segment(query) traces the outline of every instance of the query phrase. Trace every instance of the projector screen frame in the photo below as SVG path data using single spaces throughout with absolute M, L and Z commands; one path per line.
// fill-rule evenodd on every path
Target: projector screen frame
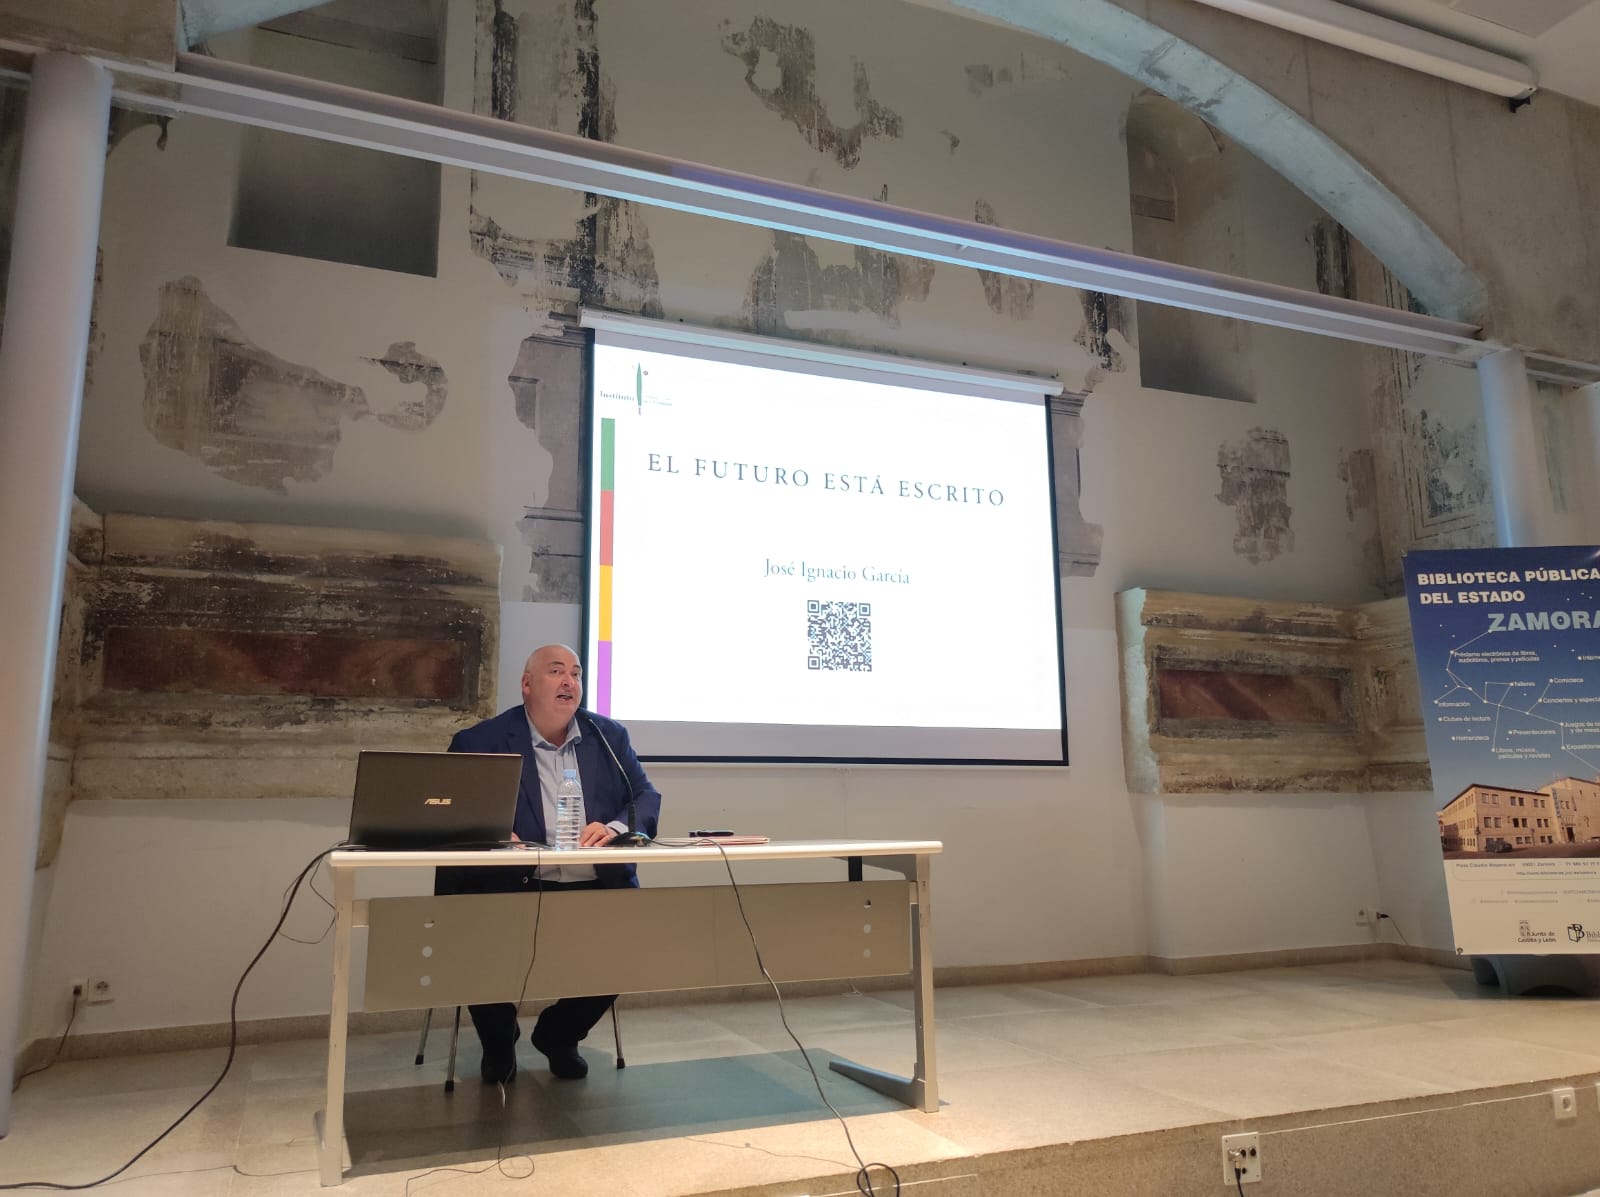
M 876 363 L 903 377 L 899 385 L 926 385 L 932 378 L 950 380 L 956 393 L 973 394 L 962 384 L 981 379 L 1002 382 L 1002 390 L 1017 392 L 1009 399 L 1004 393 L 983 396 L 997 402 L 1015 401 L 1023 395 L 1043 410 L 1052 568 L 1057 703 L 1060 717 L 1059 758 L 894 756 L 890 755 L 757 754 L 636 752 L 641 761 L 668 765 L 886 767 L 1062 768 L 1070 765 L 1057 473 L 1054 437 L 1060 384 L 1054 380 L 952 366 L 927 359 L 905 358 L 709 328 L 584 308 L 580 316 L 585 383 L 581 398 L 579 446 L 582 461 L 580 499 L 584 523 L 579 657 L 583 670 L 586 710 L 597 663 L 591 659 L 593 596 L 590 581 L 600 537 L 595 521 L 596 333 L 602 329 L 671 329 L 676 335 L 660 338 L 686 347 L 677 351 L 693 357 L 692 345 L 742 344 L 758 355 L 769 344 L 779 351 L 765 356 L 799 363 L 810 362 Z M 804 371 L 829 375 L 829 369 Z M 777 360 L 769 368 L 782 368 Z

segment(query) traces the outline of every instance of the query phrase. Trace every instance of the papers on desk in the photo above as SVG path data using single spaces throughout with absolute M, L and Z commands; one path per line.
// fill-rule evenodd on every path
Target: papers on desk
M 668 847 L 705 846 L 724 845 L 757 845 L 770 843 L 769 837 L 760 835 L 731 834 L 727 835 L 692 837 L 656 837 L 653 842 L 657 845 Z

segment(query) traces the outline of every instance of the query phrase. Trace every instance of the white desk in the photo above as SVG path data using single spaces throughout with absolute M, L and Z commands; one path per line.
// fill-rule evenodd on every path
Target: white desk
M 838 1059 L 832 1069 L 920 1110 L 937 1111 L 931 944 L 930 861 L 943 848 L 939 841 L 842 840 L 675 848 L 581 849 L 559 854 L 522 849 L 441 853 L 340 851 L 329 856 L 335 914 L 326 1104 L 318 1119 L 320 1176 L 324 1187 L 343 1182 L 344 1096 L 353 928 L 368 929 L 364 1011 L 411 1009 L 600 993 L 702 988 L 764 982 L 733 893 L 725 880 L 721 885 L 356 899 L 357 879 L 365 870 L 451 866 L 536 867 L 538 863 L 722 864 L 726 852 L 767 970 L 777 982 L 911 974 L 914 992 L 915 1064 L 911 1077 L 897 1076 Z M 828 881 L 752 884 L 753 864 L 831 857 L 849 863 L 846 879 Z M 898 874 L 903 880 L 864 880 L 862 865 Z M 597 936 L 606 944 L 637 944 L 630 952 L 592 950 Z

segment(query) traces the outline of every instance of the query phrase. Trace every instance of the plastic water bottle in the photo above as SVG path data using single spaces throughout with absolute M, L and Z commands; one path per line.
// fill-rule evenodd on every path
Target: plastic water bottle
M 554 848 L 558 850 L 578 849 L 585 821 L 584 801 L 577 770 L 566 769 L 558 789 L 556 799 L 556 824 L 554 840 Z

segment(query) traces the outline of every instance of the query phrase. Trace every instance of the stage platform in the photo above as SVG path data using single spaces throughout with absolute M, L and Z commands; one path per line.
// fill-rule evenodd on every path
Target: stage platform
M 1462 971 L 1392 958 L 1190 975 L 1118 974 L 937 990 L 939 1113 L 909 1111 L 825 1069 L 830 1054 L 897 1071 L 910 1067 L 910 994 L 895 990 L 795 998 L 784 1005 L 864 1159 L 895 1166 L 903 1193 L 928 1197 L 1225 1194 L 1220 1135 L 1258 1131 L 1263 1179 L 1247 1195 L 1574 1195 L 1600 1188 L 1600 1004 L 1573 996 L 1505 996 Z M 609 1022 L 584 1047 L 592 1069 L 586 1081 L 556 1082 L 524 1040 L 518 1077 L 505 1098 L 477 1080 L 477 1046 L 466 1028 L 457 1091 L 442 1092 L 447 1031 L 436 1028 L 425 1065 L 414 1068 L 415 1029 L 352 1037 L 347 1112 L 351 1169 L 339 1194 L 602 1194 L 606 1197 L 811 1197 L 855 1193 L 853 1156 L 770 1000 L 623 1006 L 624 1070 L 615 1070 Z M 318 1194 L 311 1118 L 321 1099 L 325 1043 L 308 1039 L 243 1047 L 229 1080 L 195 1117 L 108 1190 L 122 1196 Z M 119 1164 L 183 1110 L 214 1076 L 223 1054 L 214 1049 L 65 1061 L 21 1086 L 11 1134 L 0 1145 L 0 1180 L 88 1181 Z M 1574 1117 L 1559 1118 L 1551 1090 L 1574 1086 Z M 875 1193 L 894 1192 L 888 1173 L 873 1170 Z

